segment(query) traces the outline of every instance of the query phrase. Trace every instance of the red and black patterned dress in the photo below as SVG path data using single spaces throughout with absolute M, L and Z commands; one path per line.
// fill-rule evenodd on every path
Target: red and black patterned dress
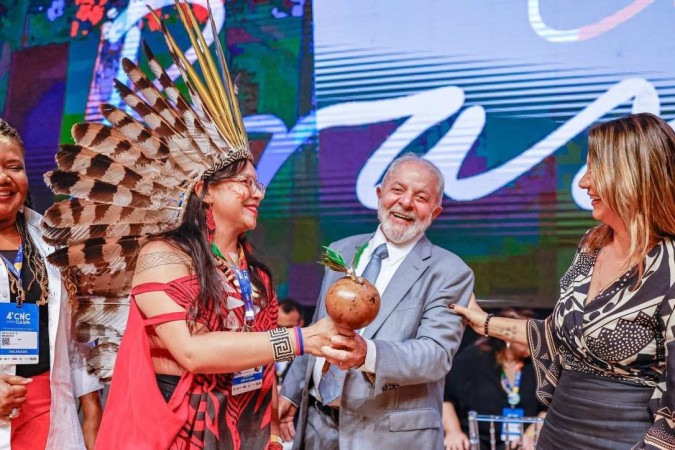
M 199 283 L 195 276 L 186 276 L 167 283 L 146 283 L 135 287 L 132 292 L 128 324 L 118 354 L 110 391 L 96 445 L 96 449 L 212 449 L 216 450 L 265 449 L 269 444 L 270 435 L 272 390 L 275 373 L 273 363 L 264 367 L 262 388 L 232 396 L 232 374 L 192 374 L 187 372 L 182 375 L 168 403 L 158 389 L 147 337 L 154 332 L 152 326 L 174 320 L 185 320 L 186 313 L 165 314 L 148 318 L 143 317 L 134 300 L 135 295 L 153 291 L 163 291 L 179 305 L 186 308 L 196 297 L 199 291 Z M 244 304 L 239 291 L 232 282 L 226 282 L 227 297 L 223 303 L 227 331 L 244 332 Z M 256 306 L 256 321 L 251 331 L 266 331 L 276 327 L 278 308 L 276 296 L 261 309 Z M 212 331 L 222 331 L 215 316 L 201 322 Z M 261 272 L 260 278 L 268 285 L 270 280 Z M 238 355 L 222 355 L 222 358 L 236 358 Z

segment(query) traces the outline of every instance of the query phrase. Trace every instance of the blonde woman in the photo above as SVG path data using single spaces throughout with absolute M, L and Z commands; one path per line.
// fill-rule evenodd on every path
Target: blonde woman
M 675 132 L 661 118 L 642 112 L 598 125 L 589 131 L 587 170 L 579 183 L 592 199 L 593 218 L 602 222 L 583 237 L 571 266 L 560 281 L 560 298 L 551 316 L 544 320 L 517 320 L 487 315 L 473 299 L 468 308 L 450 306 L 465 318 L 475 331 L 512 342 L 529 344 L 536 369 L 539 399 L 550 405 L 538 444 L 542 449 L 644 449 L 669 449 L 675 446 L 674 412 L 675 408 L 675 241 Z

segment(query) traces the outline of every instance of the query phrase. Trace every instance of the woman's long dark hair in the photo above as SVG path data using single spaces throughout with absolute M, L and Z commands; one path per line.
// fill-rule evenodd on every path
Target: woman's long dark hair
M 188 308 L 188 319 L 192 326 L 199 320 L 207 320 L 215 314 L 221 329 L 225 329 L 225 318 L 222 312 L 222 306 L 225 296 L 225 292 L 220 272 L 216 265 L 210 244 L 206 236 L 206 214 L 207 206 L 203 201 L 209 185 L 221 181 L 233 178 L 245 169 L 248 160 L 238 160 L 222 169 L 205 179 L 203 188 L 199 196 L 195 191 L 189 198 L 181 226 L 163 236 L 192 259 L 194 269 L 200 285 L 200 291 L 197 297 Z M 242 248 L 249 268 L 249 272 L 252 283 L 257 289 L 260 294 L 260 299 L 254 301 L 260 308 L 264 308 L 274 296 L 272 274 L 268 267 L 255 257 L 244 233 L 238 237 L 238 243 Z M 262 280 L 261 273 L 268 279 L 266 283 Z

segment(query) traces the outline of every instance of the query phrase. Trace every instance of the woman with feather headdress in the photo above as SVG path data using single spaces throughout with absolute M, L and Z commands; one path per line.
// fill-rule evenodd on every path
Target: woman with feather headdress
M 23 143 L 18 133 L 4 120 L 0 118 L 0 252 L 2 259 L 0 266 L 0 333 L 2 340 L 0 347 L 0 448 L 7 449 L 45 448 L 52 449 L 78 449 L 93 448 L 101 412 L 97 391 L 102 387 L 96 378 L 87 374 L 76 346 L 69 347 L 70 311 L 67 294 L 59 270 L 46 262 L 46 255 L 54 249 L 44 242 L 39 226 L 41 216 L 28 207 L 28 180 L 25 167 Z M 84 441 L 75 404 L 75 396 L 80 397 L 84 419 Z
M 190 64 L 163 23 L 161 29 L 190 94 L 189 104 L 145 45 L 148 62 L 157 79 L 155 84 L 129 59 L 121 63 L 133 86 L 115 83 L 125 102 L 144 122 L 112 106 L 102 105 L 102 113 L 111 125 L 84 123 L 72 127 L 76 145 L 63 145 L 56 158 L 60 169 L 46 175 L 46 181 L 56 193 L 71 197 L 54 205 L 45 215 L 44 226 L 48 239 L 65 246 L 49 260 L 68 269 L 76 279 L 78 340 L 98 342 L 87 364 L 104 379 L 110 379 L 110 361 L 117 358 L 96 449 L 250 449 L 279 448 L 274 362 L 289 360 L 305 352 L 318 355 L 338 331 L 331 320 L 323 320 L 307 328 L 276 328 L 278 306 L 269 269 L 255 257 L 244 233 L 256 227 L 259 206 L 266 188 L 258 181 L 234 88 L 219 44 L 215 61 L 190 9 L 177 4 L 177 9 L 198 58 L 201 75 Z
M 266 448 L 271 435 L 278 435 L 272 420 L 276 415 L 274 402 L 276 395 L 274 361 L 290 359 L 304 351 L 319 354 L 336 330 L 327 321 L 309 329 L 275 329 L 278 307 L 269 269 L 254 256 L 244 233 L 255 228 L 259 206 L 266 188 L 259 182 L 249 157 L 238 158 L 200 180 L 187 201 L 182 223 L 177 229 L 153 238 L 139 250 L 133 279 L 131 312 L 119 353 L 97 447 L 101 449 L 131 448 L 142 443 L 144 448 L 204 448 L 213 449 Z M 153 381 L 155 386 L 144 385 L 141 381 Z

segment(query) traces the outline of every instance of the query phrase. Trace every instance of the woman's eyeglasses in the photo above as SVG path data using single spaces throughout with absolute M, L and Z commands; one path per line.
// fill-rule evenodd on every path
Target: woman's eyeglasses
M 247 186 L 251 195 L 255 194 L 256 190 L 259 190 L 262 195 L 264 195 L 266 190 L 265 184 L 252 177 L 246 176 L 248 177 L 239 177 L 233 178 L 229 181 L 235 182 L 243 184 Z

